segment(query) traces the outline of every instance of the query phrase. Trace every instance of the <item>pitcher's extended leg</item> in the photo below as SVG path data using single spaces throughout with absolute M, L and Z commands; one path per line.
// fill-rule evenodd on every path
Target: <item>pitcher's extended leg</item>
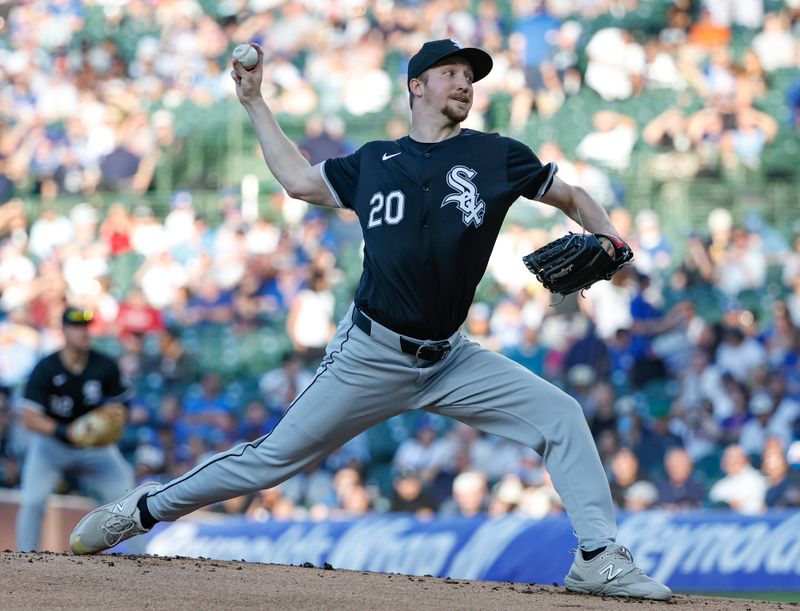
M 112 445 L 107 447 L 84 450 L 79 460 L 83 474 L 81 481 L 86 490 L 102 504 L 106 504 L 118 499 L 137 488 L 133 468 L 128 464 L 117 446 Z M 142 538 L 130 540 L 127 546 L 127 553 L 134 554 L 144 554 L 146 550 L 146 540 Z
M 271 433 L 255 441 L 241 444 L 208 460 L 183 476 L 174 480 L 148 496 L 146 506 L 155 520 L 170 521 L 211 503 L 275 486 L 322 458 L 357 434 L 373 425 L 407 409 L 415 373 L 407 367 L 405 355 L 391 353 L 350 324 L 349 328 L 343 326 L 332 343 L 333 348 L 323 361 L 313 381 L 298 397 Z
M 563 391 L 503 356 L 483 349 L 475 344 L 467 344 L 463 350 L 456 350 L 445 374 L 431 380 L 427 396 L 431 410 L 457 419 L 483 431 L 520 442 L 541 453 L 583 550 L 593 550 L 613 542 L 617 534 L 614 509 L 607 478 L 580 405 Z

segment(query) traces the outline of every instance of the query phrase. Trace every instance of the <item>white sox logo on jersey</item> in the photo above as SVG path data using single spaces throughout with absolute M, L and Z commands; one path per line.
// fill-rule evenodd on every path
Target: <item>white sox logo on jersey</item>
M 454 202 L 462 214 L 462 219 L 465 225 L 474 224 L 476 228 L 483 223 L 485 208 L 485 202 L 481 199 L 476 186 L 471 179 L 478 173 L 474 170 L 461 165 L 452 167 L 445 180 L 449 186 L 457 191 L 446 196 L 442 202 L 441 207 Z

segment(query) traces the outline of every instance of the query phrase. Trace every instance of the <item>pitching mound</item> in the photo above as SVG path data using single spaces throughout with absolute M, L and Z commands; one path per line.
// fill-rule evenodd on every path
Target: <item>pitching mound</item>
M 460 580 L 348 571 L 325 568 L 240 563 L 201 559 L 110 555 L 88 556 L 48 553 L 19 553 L 0 551 L 0 569 L 3 607 L 7 609 L 71 608 L 136 609 L 228 609 L 245 607 L 282 610 L 323 609 L 381 610 L 420 609 L 483 610 L 487 609 L 522 610 L 568 607 L 586 609 L 630 609 L 630 605 L 670 605 L 690 609 L 789 609 L 793 604 L 696 597 L 678 595 L 668 603 L 584 596 L 568 593 L 563 587 Z

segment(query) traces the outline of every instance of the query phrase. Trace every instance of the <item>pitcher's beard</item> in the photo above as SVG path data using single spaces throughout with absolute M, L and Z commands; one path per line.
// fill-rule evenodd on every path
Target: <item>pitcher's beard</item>
M 445 107 L 444 112 L 445 116 L 449 119 L 454 123 L 460 123 L 466 120 L 468 116 L 471 107 L 464 110 L 459 110 L 452 107 L 449 105 Z

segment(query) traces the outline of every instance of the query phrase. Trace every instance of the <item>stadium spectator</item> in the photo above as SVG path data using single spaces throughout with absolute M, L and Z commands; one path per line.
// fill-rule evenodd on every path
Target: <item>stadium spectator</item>
M 330 288 L 329 280 L 324 273 L 317 273 L 308 278 L 307 287 L 299 291 L 293 300 L 288 313 L 286 324 L 287 332 L 292 343 L 294 350 L 308 363 L 317 361 L 324 355 L 327 344 L 333 336 L 335 330 L 334 313 L 334 298 Z
M 224 290 L 210 275 L 205 275 L 198 281 L 185 306 L 185 323 L 192 324 L 207 325 L 228 323 L 232 321 L 234 313 L 233 306 L 233 295 L 231 291 Z
M 245 406 L 241 418 L 238 420 L 235 435 L 236 439 L 246 441 L 254 441 L 270 432 L 274 427 L 278 420 L 275 416 L 271 416 L 263 403 L 257 400 L 250 400 Z
M 636 270 L 634 274 L 636 279 L 636 291 L 630 303 L 631 325 L 631 353 L 634 359 L 634 363 L 631 371 L 631 381 L 634 387 L 640 388 L 652 381 L 664 379 L 667 375 L 666 365 L 663 360 L 653 349 L 653 340 L 658 335 L 674 329 L 680 322 L 682 309 L 677 306 L 665 313 L 657 304 L 650 289 L 651 285 L 650 276 Z
M 160 332 L 165 328 L 160 311 L 148 303 L 142 290 L 135 287 L 120 304 L 116 319 L 117 334 L 123 340 L 132 334 L 141 335 Z
M 679 436 L 672 432 L 669 427 L 671 420 L 667 415 L 653 418 L 651 422 L 642 427 L 633 450 L 639 462 L 640 472 L 650 480 L 656 481 L 664 475 L 663 470 L 665 457 L 671 450 L 682 447 L 683 443 Z
M 312 115 L 305 123 L 305 131 L 306 137 L 298 143 L 298 147 L 312 166 L 327 159 L 346 155 L 354 151 L 355 147 L 345 139 L 344 122 L 335 115 L 325 118 L 319 115 Z
M 775 139 L 778 129 L 778 123 L 774 118 L 767 114 L 750 107 L 738 109 L 735 116 L 735 126 L 725 131 L 722 138 L 721 145 L 722 162 L 727 169 L 736 169 L 741 167 L 751 170 L 758 168 L 760 164 L 764 148 Z
M 634 453 L 629 448 L 620 448 L 613 456 L 611 460 L 611 482 L 610 482 L 612 497 L 616 506 L 620 508 L 625 508 L 625 496 L 628 490 L 637 482 L 644 481 L 639 474 L 639 463 Z
M 7 312 L 5 320 L 0 321 L 0 388 L 15 388 L 24 382 L 33 368 L 41 351 L 41 340 L 36 330 L 27 323 L 27 313 L 24 308 L 19 307 Z
M 658 500 L 658 492 L 655 485 L 648 481 L 637 481 L 628 488 L 624 494 L 624 509 L 629 512 L 638 512 L 647 510 L 653 507 Z
M 181 420 L 187 425 L 189 434 L 208 442 L 213 441 L 219 432 L 229 435 L 233 433 L 233 407 L 225 397 L 222 391 L 222 381 L 220 375 L 215 372 L 207 372 L 202 377 L 198 394 L 188 396 L 184 402 L 181 412 Z
M 428 416 L 421 416 L 414 426 L 414 436 L 404 441 L 398 446 L 392 462 L 394 469 L 398 472 L 409 470 L 416 471 L 424 487 L 429 490 L 435 486 L 436 481 L 452 461 L 453 451 L 451 444 L 444 439 L 437 437 L 437 433 L 433 423 Z
M 465 470 L 458 474 L 453 481 L 452 498 L 444 502 L 439 509 L 440 515 L 449 516 L 474 517 L 486 513 L 488 506 L 488 492 L 486 476 L 481 472 L 476 470 Z
M 746 337 L 743 331 L 737 327 L 728 327 L 722 330 L 721 341 L 716 351 L 715 360 L 719 369 L 723 374 L 728 373 L 736 380 L 740 382 L 747 382 L 752 374 L 757 368 L 766 364 L 767 360 L 766 352 L 761 344 L 754 338 Z
M 546 375 L 546 362 L 548 350 L 539 340 L 538 327 L 524 325 L 521 331 L 521 336 L 519 340 L 515 345 L 508 347 L 502 352 L 508 357 L 538 375 Z
M 528 518 L 539 519 L 549 515 L 558 515 L 564 513 L 563 505 L 559 496 L 552 485 L 552 481 L 547 471 L 543 470 L 541 483 L 525 487 L 521 493 L 515 514 Z
M 731 374 L 725 373 L 722 377 L 722 386 L 724 398 L 727 402 L 725 409 L 729 410 L 725 416 L 720 419 L 720 423 L 722 431 L 722 441 L 726 443 L 734 443 L 739 440 L 743 428 L 750 418 L 749 408 L 750 390 L 745 382 L 736 380 Z
M 791 31 L 791 22 L 785 10 L 774 13 L 767 13 L 764 19 L 763 30 L 755 34 L 750 44 L 753 50 L 766 71 L 771 72 L 777 69 L 790 68 L 795 65 L 798 51 L 798 41 Z
M 53 207 L 47 206 L 42 209 L 38 217 L 30 227 L 30 235 L 28 246 L 30 253 L 40 260 L 48 258 L 54 250 L 71 242 L 74 230 L 72 223 L 65 215 L 59 215 Z
M 427 518 L 432 516 L 437 505 L 432 496 L 425 491 L 416 471 L 409 469 L 398 472 L 393 480 L 393 487 L 389 511 L 404 513 L 412 513 L 419 517 Z
M 761 513 L 764 509 L 764 502 L 767 486 L 765 478 L 753 467 L 744 449 L 738 445 L 731 445 L 726 448 L 723 454 L 721 465 L 726 475 L 714 484 L 709 491 L 708 497 L 711 502 L 731 509 L 746 515 L 753 515 Z
M 310 510 L 312 519 L 326 519 L 331 516 L 337 514 L 337 510 L 342 508 L 345 499 L 354 488 L 363 486 L 361 473 L 356 469 L 352 467 L 343 467 L 334 473 L 325 496 L 316 504 L 312 506 Z
M 491 308 L 487 303 L 477 302 L 470 306 L 465 323 L 465 331 L 467 336 L 470 340 L 490 349 L 497 350 L 501 349 L 500 342 L 492 335 L 490 322 L 491 316 Z
M 785 441 L 785 447 L 789 447 L 789 441 L 784 437 L 792 435 L 800 418 L 800 403 L 796 392 L 790 392 L 787 386 L 787 380 L 781 370 L 774 370 L 769 373 L 767 384 L 767 390 L 775 407 L 771 422 L 771 429 L 780 432 L 777 436 Z
M 565 353 L 561 366 L 567 371 L 578 365 L 586 365 L 590 367 L 597 378 L 607 379 L 611 372 L 611 360 L 608 347 L 597 334 L 595 326 L 591 319 L 585 316 L 576 316 L 573 320 L 573 331 L 577 337 Z
M 689 117 L 687 127 L 687 134 L 692 144 L 692 149 L 697 155 L 699 165 L 696 175 L 710 177 L 719 177 L 721 173 L 722 142 L 725 136 L 725 125 L 724 118 L 716 107 L 708 106 L 700 109 Z
M 496 517 L 515 512 L 522 498 L 522 495 L 525 489 L 523 484 L 519 477 L 515 474 L 508 474 L 495 484 L 491 491 L 490 499 L 487 510 L 487 514 L 491 517 Z
M 195 359 L 187 350 L 184 343 L 181 339 L 179 330 L 172 328 L 165 328 L 157 334 L 158 348 L 155 352 L 145 353 L 141 363 L 141 370 L 143 375 L 156 375 L 163 384 L 164 388 L 163 392 L 179 391 L 193 381 L 197 366 Z
M 692 24 L 689 30 L 688 42 L 706 51 L 722 47 L 730 43 L 731 33 L 730 27 L 715 20 L 711 12 L 706 9 L 702 9 L 696 22 Z
M 636 122 L 633 118 L 620 113 L 608 110 L 596 111 L 592 119 L 593 131 L 589 132 L 580 142 L 576 150 L 578 157 L 601 165 L 612 170 L 623 170 L 629 166 L 631 154 L 638 136 Z
M 672 266 L 672 248 L 667 238 L 662 232 L 658 215 L 652 210 L 645 209 L 636 214 L 635 220 L 636 268 L 646 274 L 651 274 L 666 270 Z
M 714 407 L 710 400 L 704 398 L 695 406 L 686 408 L 678 401 L 673 411 L 673 419 L 670 424 L 671 430 L 681 438 L 684 447 L 692 459 L 696 461 L 713 454 L 723 438 L 723 428 L 714 414 Z
M 765 496 L 765 503 L 768 508 L 800 507 L 800 472 L 790 468 L 786 458 L 783 443 L 775 438 L 769 438 L 764 445 L 763 453 L 761 457 L 762 471 L 766 477 L 768 486 Z
M 246 509 L 245 515 L 249 520 L 262 521 L 272 520 L 283 521 L 287 521 L 305 518 L 305 512 L 303 508 L 296 506 L 293 500 L 287 497 L 283 492 L 283 488 L 279 486 L 261 492 L 255 496 Z
M 649 162 L 648 169 L 656 177 L 662 179 L 691 178 L 698 172 L 698 158 L 692 150 L 692 143 L 688 131 L 688 118 L 680 108 L 671 107 L 652 119 L 644 127 L 641 135 L 644 142 L 655 149 L 655 153 Z
M 340 511 L 334 511 L 332 515 L 336 517 L 357 518 L 361 517 L 373 511 L 373 500 L 367 487 L 360 483 L 345 491 L 342 498 Z
M 561 25 L 560 21 L 549 12 L 549 6 L 545 3 L 528 0 L 515 0 L 515 35 L 517 39 L 517 48 L 521 51 L 527 88 L 534 92 L 544 88 L 544 73 L 550 68 L 549 63 L 551 59 L 553 42 L 555 41 L 555 35 Z
M 791 440 L 791 431 L 783 427 L 776 427 L 772 425 L 772 419 L 774 412 L 774 404 L 771 396 L 766 393 L 755 393 L 750 401 L 749 412 L 753 417 L 745 423 L 739 436 L 739 445 L 751 456 L 756 457 L 760 455 L 768 437 L 775 436 L 786 446 Z
M 125 207 L 122 203 L 113 203 L 109 207 L 105 218 L 100 225 L 99 230 L 99 236 L 106 242 L 110 256 L 120 256 L 128 253 L 132 251 L 131 234 L 131 220 Z
M 618 418 L 615 407 L 616 394 L 611 384 L 601 381 L 594 385 L 590 395 L 589 400 L 594 406 L 593 413 L 589 421 L 591 431 L 596 443 L 606 434 L 616 435 L 618 424 Z
M 767 356 L 768 365 L 772 368 L 781 368 L 791 357 L 795 347 L 798 335 L 798 329 L 792 321 L 789 309 L 785 301 L 778 299 L 772 305 L 772 319 L 769 324 L 764 327 L 759 339 L 763 343 Z
M 646 67 L 646 57 L 644 48 L 636 42 L 631 32 L 620 28 L 609 27 L 596 31 L 588 42 L 585 49 L 588 61 L 585 76 L 586 85 L 595 90 L 605 101 L 624 100 L 641 92 L 644 86 L 644 78 Z
M 631 310 L 631 303 L 635 294 L 634 272 L 632 267 L 621 269 L 609 282 L 597 283 L 586 291 L 586 299 L 580 302 L 581 309 L 589 315 L 596 325 L 597 332 L 601 339 L 608 342 L 615 337 L 618 331 L 630 329 L 633 322 Z
M 262 398 L 271 412 L 279 416 L 283 414 L 297 395 L 310 383 L 313 377 L 308 371 L 303 368 L 303 361 L 295 352 L 288 351 L 283 354 L 280 367 L 264 373 L 259 381 L 259 388 Z
M 19 462 L 24 452 L 23 442 L 20 438 L 19 431 L 15 425 L 15 414 L 11 404 L 11 388 L 6 386 L 0 386 L 0 488 L 14 488 L 19 484 L 20 468 Z
M 701 507 L 705 499 L 705 491 L 702 485 L 695 477 L 693 472 L 694 466 L 690 456 L 682 447 L 674 447 L 667 452 L 664 458 L 664 469 L 667 476 L 657 484 L 658 492 L 658 506 L 670 509 L 684 509 Z

